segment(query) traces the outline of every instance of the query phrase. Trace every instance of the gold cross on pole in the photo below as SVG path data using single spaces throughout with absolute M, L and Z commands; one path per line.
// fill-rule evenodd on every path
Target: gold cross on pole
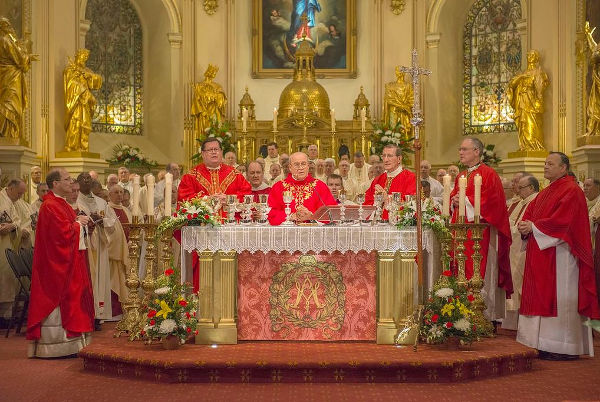
M 414 126 L 415 134 L 415 139 L 419 140 L 419 126 L 423 123 L 422 112 L 420 102 L 420 75 L 430 75 L 431 71 L 423 68 L 418 65 L 418 53 L 416 49 L 413 49 L 412 54 L 412 63 L 411 67 L 400 67 L 400 71 L 410 74 L 412 78 L 412 83 L 414 96 L 414 100 L 412 110 L 412 116 L 410 123 Z

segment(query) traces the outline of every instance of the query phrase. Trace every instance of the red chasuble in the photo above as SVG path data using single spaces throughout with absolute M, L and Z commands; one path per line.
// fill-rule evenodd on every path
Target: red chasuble
M 236 171 L 233 167 L 223 164 L 217 169 L 208 169 L 205 164 L 201 163 L 184 175 L 178 188 L 178 200 L 179 202 L 193 198 L 197 196 L 206 196 L 221 193 L 230 195 L 233 194 L 237 195 L 239 200 L 243 202 L 243 196 L 251 193 L 251 186 L 243 176 Z
M 318 180 L 308 175 L 304 180 L 300 181 L 293 179 L 290 173 L 286 178 L 274 184 L 269 195 L 268 204 L 271 208 L 268 218 L 271 225 L 279 225 L 285 221 L 285 204 L 283 201 L 283 191 L 291 191 L 293 194 L 293 200 L 290 205 L 292 213 L 295 213 L 297 205 L 303 205 L 310 211 L 314 213 L 318 208 L 324 205 L 336 205 L 337 203 L 326 184 L 320 180 Z
M 271 189 L 272 188 L 267 186 L 267 187 L 257 190 L 252 189 L 251 192 L 254 196 L 254 202 L 259 202 L 259 195 L 264 194 L 270 194 Z
M 481 162 L 477 168 L 470 172 L 464 171 L 457 176 L 454 188 L 450 195 L 450 199 L 459 192 L 458 179 L 462 177 L 467 177 L 466 196 L 471 204 L 474 205 L 474 177 L 478 174 L 482 176 L 481 197 L 481 220 L 496 228 L 498 236 L 498 287 L 504 288 L 507 298 L 513 291 L 509 253 L 512 240 L 504 191 L 501 180 L 495 170 Z M 480 268 L 481 276 L 485 278 L 487 259 L 490 237 L 489 227 L 484 230 L 480 253 L 482 257 Z M 467 259 L 465 266 L 465 273 L 468 280 L 473 274 L 472 257 L 473 251 L 473 241 L 465 242 Z M 458 207 L 453 210 L 452 222 L 456 222 L 458 215 Z
M 388 178 L 388 173 L 386 172 L 375 178 L 368 189 L 365 194 L 365 201 L 364 205 L 373 205 L 374 203 L 375 186 L 378 184 L 386 190 L 388 194 L 396 193 L 401 193 L 403 200 L 405 195 L 416 195 L 416 178 L 415 174 L 408 170 L 403 168 L 399 174 L 392 178 Z M 383 219 L 388 219 L 388 211 L 384 209 L 382 216 Z
M 41 339 L 41 323 L 56 307 L 60 308 L 62 323 L 68 337 L 76 337 L 85 332 L 93 331 L 94 310 L 92 289 L 85 250 L 79 250 L 80 225 L 76 221 L 76 215 L 71 206 L 64 199 L 55 196 L 51 190 L 45 197 L 40 209 L 36 231 L 35 249 L 32 270 L 31 293 L 27 329 L 27 339 Z
M 573 177 L 565 176 L 550 184 L 530 203 L 521 221 L 529 220 L 544 234 L 562 240 L 569 245 L 570 251 L 577 259 L 579 270 L 578 312 L 583 316 L 598 319 L 600 315 L 596 291 L 596 286 L 591 245 L 588 212 L 584 194 Z M 522 299 L 519 314 L 552 317 L 557 317 L 556 270 L 565 268 L 556 266 L 556 247 L 551 247 L 541 251 L 534 237 L 531 233 L 528 238 L 522 290 Z

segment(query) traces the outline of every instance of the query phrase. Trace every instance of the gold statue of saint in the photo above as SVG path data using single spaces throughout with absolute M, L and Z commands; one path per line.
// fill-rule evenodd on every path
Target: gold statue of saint
M 411 131 L 411 125 L 410 120 L 412 116 L 412 109 L 414 101 L 414 95 L 412 86 L 405 81 L 405 73 L 401 72 L 398 65 L 395 70 L 396 78 L 396 82 L 385 83 L 384 108 L 384 124 L 389 124 L 390 127 L 394 127 L 399 121 L 407 136 Z
M 218 123 L 224 121 L 227 101 L 225 93 L 220 85 L 213 81 L 219 69 L 210 63 L 204 74 L 205 78 L 203 82 L 195 84 L 194 89 L 194 94 L 191 109 L 191 113 L 195 121 L 195 127 L 198 133 L 203 133 L 210 125 L 212 119 Z
M 30 54 L 25 43 L 16 39 L 16 32 L 7 18 L 2 17 L 0 20 L 0 137 L 16 139 L 20 138 L 24 139 L 23 126 L 23 120 L 24 112 L 28 105 L 26 73 L 30 70 L 31 61 L 37 60 L 37 56 Z
M 543 71 L 539 65 L 540 55 L 536 50 L 530 50 L 527 55 L 527 69 L 522 73 L 515 76 L 510 80 L 507 90 L 507 98 L 510 105 L 514 111 L 514 119 L 518 132 L 520 151 L 543 151 L 545 148 L 543 143 L 544 139 L 542 128 L 542 119 L 544 110 L 543 99 L 543 95 L 544 91 L 549 84 L 549 80 L 547 74 Z
M 66 110 L 65 121 L 66 136 L 65 141 L 65 149 L 67 152 L 76 151 L 89 151 L 89 134 L 92 129 L 92 121 L 96 104 L 96 100 L 91 91 L 92 89 L 96 90 L 101 88 L 102 84 L 102 77 L 86 67 L 86 63 L 89 56 L 89 49 L 79 49 L 75 56 L 75 60 L 69 60 L 68 64 L 64 71 L 64 90 Z
M 592 77 L 592 82 L 588 100 L 587 111 L 587 129 L 585 135 L 588 136 L 596 136 L 600 135 L 600 47 L 593 38 L 593 33 L 596 28 L 590 30 L 589 22 L 586 22 L 585 27 L 585 31 L 588 47 L 591 53 L 590 60 L 590 66 Z

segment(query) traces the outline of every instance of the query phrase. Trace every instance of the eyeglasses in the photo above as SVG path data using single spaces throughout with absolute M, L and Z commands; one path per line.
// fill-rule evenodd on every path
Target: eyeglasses
M 292 163 L 291 165 L 296 168 L 305 167 L 309 166 L 307 162 L 295 162 L 297 163 Z
M 463 147 L 459 147 L 458 149 L 459 153 L 461 151 L 468 151 L 476 149 L 474 148 L 469 148 Z
M 518 189 L 521 190 L 526 188 L 532 186 L 532 184 L 527 184 L 529 185 L 522 186 L 518 186 Z
M 218 148 L 209 148 L 211 149 L 206 149 L 202 151 L 208 153 L 214 152 L 218 152 L 222 149 Z

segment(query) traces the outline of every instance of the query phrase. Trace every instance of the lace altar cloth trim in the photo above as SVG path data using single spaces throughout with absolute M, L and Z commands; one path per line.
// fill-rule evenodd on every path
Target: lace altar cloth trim
M 416 251 L 417 247 L 416 229 L 405 229 L 399 230 L 391 226 L 295 226 L 291 227 L 279 226 L 223 226 L 219 227 L 201 226 L 189 226 L 182 229 L 182 249 L 188 252 L 197 251 L 234 251 L 238 252 L 247 251 L 254 253 L 258 251 L 274 251 L 278 253 L 285 251 L 292 253 L 298 251 L 303 253 L 312 252 L 319 253 L 323 251 L 330 253 L 337 251 L 343 252 L 350 251 L 357 252 L 362 250 L 369 251 Z M 434 233 L 428 229 L 423 231 L 423 250 L 432 251 Z

